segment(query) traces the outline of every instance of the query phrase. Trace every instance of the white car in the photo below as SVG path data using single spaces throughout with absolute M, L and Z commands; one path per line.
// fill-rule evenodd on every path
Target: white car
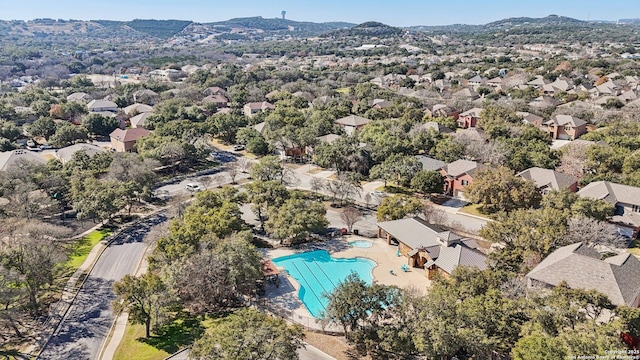
M 388 195 L 384 192 L 379 190 L 373 190 L 375 191 L 371 191 L 371 195 L 377 197 L 385 197 Z
M 186 189 L 191 192 L 197 192 L 202 191 L 202 189 L 200 185 L 192 183 L 190 183 L 186 185 Z

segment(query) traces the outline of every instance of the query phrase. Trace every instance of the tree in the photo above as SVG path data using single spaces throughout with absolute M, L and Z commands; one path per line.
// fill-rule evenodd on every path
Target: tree
M 108 117 L 100 115 L 101 114 L 91 113 L 82 119 L 82 124 L 90 134 L 102 136 L 107 136 L 117 128 L 119 127 L 120 123 L 115 117 Z
M 602 246 L 606 248 L 612 248 L 617 249 L 626 247 L 626 242 L 625 238 L 619 235 L 616 230 L 616 227 L 607 222 L 598 220 L 594 218 L 583 216 L 569 218 L 567 235 L 570 243 L 583 242 L 592 246 Z
M 419 214 L 422 209 L 422 203 L 418 199 L 404 195 L 397 195 L 384 198 L 378 207 L 377 212 L 377 217 L 378 221 L 383 221 L 396 220 Z
M 238 164 L 234 162 L 230 163 L 225 167 L 228 175 L 231 181 L 231 184 L 236 184 L 235 180 L 238 174 L 239 168 Z
M 109 219 L 121 209 L 123 208 L 125 204 L 122 199 L 118 181 L 101 181 L 92 177 L 87 177 L 79 176 L 71 180 L 71 194 L 76 211 L 77 210 L 79 219 L 88 219 L 104 221 Z
M 240 157 L 237 161 L 238 168 L 240 169 L 242 173 L 248 173 L 251 168 L 253 164 L 248 158 L 243 156 L 244 157 Z
M 325 183 L 324 187 L 332 196 L 334 205 L 338 199 L 340 205 L 344 205 L 348 201 L 354 196 L 359 194 L 362 187 L 357 179 L 351 178 L 345 173 L 342 173 L 336 180 L 332 180 Z
M 84 141 L 88 139 L 88 134 L 85 128 L 68 123 L 64 122 L 57 125 L 55 133 L 49 138 L 49 144 L 56 147 L 65 147 L 73 144 L 79 141 Z
M 340 215 L 341 220 L 344 222 L 347 227 L 348 232 L 351 233 L 354 224 L 362 219 L 363 217 L 362 213 L 356 208 L 352 206 L 347 206 Z
M 326 182 L 324 179 L 317 177 L 313 176 L 310 181 L 310 188 L 314 193 L 317 197 L 317 193 L 325 188 Z
M 411 181 L 411 188 L 424 194 L 429 195 L 433 193 L 443 193 L 444 183 L 442 175 L 436 171 L 428 171 L 422 170 L 417 172 L 414 176 Z
M 163 294 L 165 287 L 160 277 L 156 274 L 152 272 L 148 272 L 139 277 L 135 277 L 127 274 L 123 279 L 114 284 L 114 291 L 117 296 L 113 303 L 114 310 L 119 313 L 125 310 L 129 311 L 129 318 L 131 322 L 145 325 L 145 337 L 149 338 L 151 329 L 151 323 L 153 319 L 163 306 Z
M 270 235 L 281 241 L 288 239 L 295 241 L 303 240 L 309 233 L 316 233 L 326 228 L 328 222 L 325 216 L 326 210 L 324 206 L 320 203 L 307 201 L 300 198 L 297 197 L 288 199 L 279 207 L 270 207 L 268 211 L 268 219 L 265 223 L 265 228 Z
M 21 133 L 20 129 L 12 122 L 8 121 L 5 121 L 0 119 L 0 137 L 5 138 L 11 141 L 15 141 L 16 140 L 20 137 Z
M 262 181 L 269 181 L 276 180 L 284 184 L 291 182 L 292 173 L 290 169 L 286 168 L 276 156 L 265 156 L 252 166 L 250 173 L 252 179 Z
M 304 334 L 301 327 L 288 325 L 286 321 L 251 309 L 242 309 L 220 320 L 212 329 L 194 343 L 189 356 L 195 359 L 211 359 L 230 360 L 239 359 L 254 360 L 299 359 L 297 351 L 302 345 Z
M 464 153 L 464 145 L 457 142 L 453 140 L 451 136 L 447 136 L 437 142 L 435 146 L 430 150 L 430 154 L 439 160 L 444 161 L 448 163 L 460 159 Z
M 43 137 L 47 139 L 55 133 L 56 127 L 55 122 L 51 118 L 43 117 L 33 122 L 28 128 L 30 134 L 35 137 Z
M 473 202 L 482 205 L 482 211 L 486 213 L 494 213 L 500 211 L 510 211 L 520 208 L 531 208 L 539 203 L 541 198 L 534 183 L 514 175 L 512 171 L 504 166 L 497 169 L 487 168 L 478 171 L 474 177 L 474 181 L 465 188 L 465 195 Z
M 261 225 L 261 229 L 264 229 L 264 223 L 266 219 L 267 211 L 269 207 L 273 206 L 277 207 L 282 205 L 290 195 L 284 185 L 276 181 L 255 181 L 244 185 L 248 195 L 248 201 L 252 204 L 251 209 L 258 218 Z

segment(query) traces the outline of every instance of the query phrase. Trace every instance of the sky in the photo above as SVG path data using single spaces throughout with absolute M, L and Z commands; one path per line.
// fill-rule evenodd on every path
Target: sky
M 265 18 L 281 17 L 281 11 L 286 11 L 286 19 L 319 22 L 340 21 L 356 23 L 376 21 L 395 26 L 465 24 L 482 24 L 510 17 L 542 17 L 553 14 L 571 17 L 583 20 L 615 20 L 621 18 L 640 18 L 640 0 L 634 0 L 359 0 L 238 0 L 234 1 L 206 0 L 0 0 L 0 20 L 30 20 L 36 18 L 70 19 L 87 20 L 95 19 L 112 20 L 153 19 L 176 19 L 203 22 L 221 21 L 236 17 L 261 16 Z

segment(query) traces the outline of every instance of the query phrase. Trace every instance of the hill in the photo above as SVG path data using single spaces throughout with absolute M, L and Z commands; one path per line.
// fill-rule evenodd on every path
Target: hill
M 346 37 L 353 36 L 378 37 L 400 36 L 404 33 L 403 29 L 387 25 L 382 23 L 376 22 L 371 21 L 371 22 L 362 23 L 349 29 L 344 29 L 325 34 L 328 36 Z
M 175 20 L 156 20 L 152 19 L 146 20 L 140 19 L 136 19 L 128 22 L 104 20 L 95 20 L 94 22 L 98 23 L 108 28 L 120 28 L 126 26 L 134 30 L 162 39 L 166 39 L 178 33 L 192 23 L 191 21 Z
M 236 18 L 224 21 L 208 23 L 202 24 L 215 27 L 218 30 L 229 30 L 237 28 L 261 30 L 267 32 L 291 32 L 297 35 L 307 35 L 305 36 L 319 35 L 326 32 L 339 29 L 352 28 L 355 24 L 344 22 L 328 22 L 324 23 L 304 22 L 295 21 L 287 19 L 275 18 L 264 18 L 259 16 L 255 17 Z

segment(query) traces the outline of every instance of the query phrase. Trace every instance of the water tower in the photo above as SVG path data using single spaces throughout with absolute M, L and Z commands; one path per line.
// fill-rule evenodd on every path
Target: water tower
M 282 10 L 284 11 L 281 11 L 282 19 L 285 19 L 286 11 Z

